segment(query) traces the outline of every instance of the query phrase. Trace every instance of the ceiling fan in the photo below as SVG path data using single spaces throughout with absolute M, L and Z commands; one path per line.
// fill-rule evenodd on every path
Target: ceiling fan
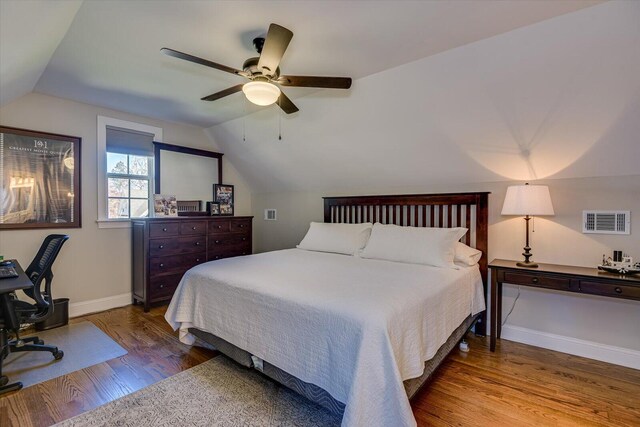
M 272 23 L 269 28 L 266 38 L 258 37 L 253 40 L 253 44 L 260 56 L 247 59 L 240 70 L 168 48 L 162 48 L 161 52 L 167 55 L 244 77 L 251 81 L 247 83 L 240 84 L 202 98 L 205 101 L 213 101 L 235 93 L 242 90 L 249 101 L 260 106 L 270 105 L 276 102 L 283 111 L 288 114 L 294 113 L 299 110 L 277 85 L 285 86 L 346 89 L 350 88 L 352 79 L 347 77 L 329 77 L 281 75 L 279 64 L 293 36 L 291 31 L 279 25 Z

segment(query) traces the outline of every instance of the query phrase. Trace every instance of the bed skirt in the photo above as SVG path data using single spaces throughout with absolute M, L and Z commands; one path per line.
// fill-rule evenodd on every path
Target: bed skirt
M 291 389 L 297 393 L 339 415 L 343 414 L 345 405 L 331 396 L 327 391 L 313 384 L 305 382 L 269 363 L 265 360 L 261 369 L 255 365 L 250 353 L 212 334 L 195 328 L 190 328 L 189 332 L 200 340 L 216 349 L 245 367 L 258 369 L 265 375 Z M 425 369 L 422 376 L 404 381 L 404 386 L 409 399 L 413 398 L 424 384 L 428 381 L 437 368 L 464 336 L 481 314 L 467 317 L 435 354 L 433 358 L 425 362 Z

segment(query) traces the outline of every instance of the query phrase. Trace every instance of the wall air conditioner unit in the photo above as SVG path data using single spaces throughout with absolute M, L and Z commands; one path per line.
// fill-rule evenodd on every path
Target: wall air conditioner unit
M 587 210 L 583 212 L 583 233 L 592 234 L 630 234 L 630 211 L 613 211 Z

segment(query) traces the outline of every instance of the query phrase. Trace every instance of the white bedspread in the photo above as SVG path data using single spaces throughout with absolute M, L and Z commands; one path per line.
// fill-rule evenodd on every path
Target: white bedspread
M 358 258 L 351 256 L 291 249 L 205 263 L 191 269 L 183 277 L 165 316 L 174 329 L 180 329 L 180 340 L 192 345 L 194 338 L 186 329 L 194 327 L 213 334 L 239 347 L 306 382 L 319 386 L 346 405 L 342 426 L 416 426 L 415 420 L 403 385 L 404 380 L 422 376 L 425 361 L 430 359 L 466 317 L 484 310 L 485 305 L 478 266 L 457 270 Z

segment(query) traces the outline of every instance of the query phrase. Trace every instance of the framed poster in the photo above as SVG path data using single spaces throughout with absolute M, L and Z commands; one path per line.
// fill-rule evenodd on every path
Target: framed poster
M 0 229 L 72 228 L 81 228 L 81 138 L 36 131 L 0 126 Z
M 223 215 L 232 216 L 234 213 L 234 185 L 218 184 L 214 184 L 214 202 L 219 204 L 219 215 Z

